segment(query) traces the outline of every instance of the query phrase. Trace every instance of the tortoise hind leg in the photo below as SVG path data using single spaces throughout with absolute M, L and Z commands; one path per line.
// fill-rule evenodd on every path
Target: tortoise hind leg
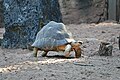
M 37 57 L 38 48 L 34 47 L 33 52 L 34 57 Z
M 48 51 L 44 51 L 42 54 L 42 58 L 43 57 L 47 56 Z

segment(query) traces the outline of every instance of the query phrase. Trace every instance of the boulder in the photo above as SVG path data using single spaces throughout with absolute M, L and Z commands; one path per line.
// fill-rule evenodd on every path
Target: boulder
M 4 20 L 5 28 L 5 32 L 3 36 L 3 40 L 2 44 L 1 44 L 3 48 L 27 48 L 32 44 L 35 39 L 35 37 L 38 31 L 45 25 L 50 21 L 62 22 L 62 16 L 60 11 L 59 6 L 58 0 L 4 0 L 3 4 L 4 8 Z
M 3 7 L 2 3 L 3 5 L 3 0 L 0 0 L 0 28 L 3 28 L 4 27 L 3 18 Z

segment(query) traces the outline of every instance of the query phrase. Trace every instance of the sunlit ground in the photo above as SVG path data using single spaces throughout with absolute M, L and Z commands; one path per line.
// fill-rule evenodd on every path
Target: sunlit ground
M 71 32 L 76 40 L 81 40 L 83 41 L 83 45 L 81 47 L 83 50 L 83 57 L 77 59 L 73 58 L 66 59 L 61 57 L 54 57 L 54 55 L 65 55 L 60 53 L 56 53 L 50 52 L 48 55 L 48 57 L 41 57 L 41 51 L 39 51 L 38 56 L 38 58 L 33 58 L 35 57 L 31 56 L 33 54 L 32 51 L 19 49 L 4 49 L 0 48 L 0 80 L 120 80 L 120 51 L 118 45 L 118 40 L 117 38 L 120 32 L 120 24 L 112 23 L 102 23 L 98 24 L 82 24 L 78 25 L 74 24 L 67 25 L 68 30 Z M 114 39 L 115 44 L 113 46 L 113 55 L 111 56 L 106 57 L 97 55 L 91 56 L 91 54 L 93 54 L 99 49 L 99 45 L 100 41 L 112 41 L 110 40 L 114 38 L 115 40 Z M 1 30 L 5 30 L 4 29 L 0 29 Z M 0 32 L 1 34 L 2 32 L 0 30 Z

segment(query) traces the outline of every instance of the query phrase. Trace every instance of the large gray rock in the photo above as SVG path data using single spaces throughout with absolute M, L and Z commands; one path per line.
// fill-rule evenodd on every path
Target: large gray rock
M 3 7 L 2 3 L 3 5 L 3 0 L 0 0 L 0 27 L 1 29 L 4 25 L 3 24 Z
M 5 29 L 5 33 L 3 37 L 3 41 L 2 46 L 4 48 L 27 48 L 27 46 L 32 44 L 35 39 L 35 37 L 38 31 L 46 24 L 50 21 L 62 22 L 62 18 L 61 13 L 59 9 L 59 5 L 58 0 L 4 0 L 3 4 L 4 6 L 4 17 Z

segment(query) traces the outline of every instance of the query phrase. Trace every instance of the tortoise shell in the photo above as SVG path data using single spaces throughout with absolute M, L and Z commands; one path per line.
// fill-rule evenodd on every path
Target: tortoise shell
M 52 21 L 51 21 L 41 29 L 37 34 L 35 41 L 32 45 L 34 47 L 35 47 L 45 50 L 43 49 L 47 49 L 52 50 L 54 47 L 62 45 L 75 41 L 72 37 L 72 34 L 69 32 L 67 30 L 64 24 L 63 23 L 59 23 Z

